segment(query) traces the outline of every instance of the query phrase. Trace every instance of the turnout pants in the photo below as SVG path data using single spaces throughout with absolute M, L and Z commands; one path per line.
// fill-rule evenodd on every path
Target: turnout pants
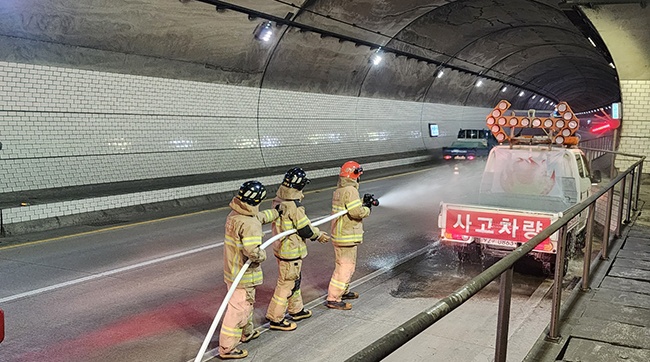
M 335 257 L 335 268 L 329 284 L 328 291 L 327 301 L 340 302 L 341 300 L 341 296 L 348 291 L 350 282 L 356 266 L 357 252 L 357 246 L 342 247 L 334 245 Z
M 247 335 L 252 334 L 254 330 L 253 321 L 253 307 L 255 299 L 255 287 L 237 287 L 228 304 L 223 320 L 219 338 L 219 354 L 225 354 L 231 352 L 242 339 L 242 334 Z M 226 283 L 228 290 L 230 289 L 232 283 Z
M 266 318 L 274 322 L 279 322 L 283 320 L 287 311 L 291 314 L 299 313 L 304 307 L 300 288 L 302 260 L 286 261 L 277 259 L 279 268 L 277 284 L 274 293 L 267 310 Z

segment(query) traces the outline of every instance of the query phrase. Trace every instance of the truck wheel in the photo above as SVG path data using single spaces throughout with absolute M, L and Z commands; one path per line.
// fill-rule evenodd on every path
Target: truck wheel
M 567 242 L 565 254 L 565 261 L 572 258 L 576 255 L 577 243 L 576 237 L 574 233 L 569 233 L 567 236 Z
M 576 252 L 579 252 L 583 250 L 586 244 L 586 230 L 582 230 L 582 231 L 578 233 L 575 242 L 575 246 Z
M 542 263 L 542 270 L 545 276 L 550 277 L 554 276 L 556 265 L 555 258 L 552 259 L 554 260 L 543 260 Z M 565 257 L 562 276 L 566 276 L 566 275 L 568 271 L 568 266 L 570 258 L 565 253 Z M 553 257 L 555 256 L 554 254 Z
M 493 256 L 483 254 L 481 257 L 481 266 L 483 270 L 486 270 L 487 269 L 497 262 L 500 259 Z
M 543 261 L 542 264 L 542 271 L 545 276 L 548 277 L 552 276 L 554 272 L 555 268 L 555 263 L 548 261 Z
M 463 250 L 457 252 L 458 259 L 460 263 L 464 263 L 470 260 L 470 255 L 467 251 Z
M 573 258 L 569 256 L 569 253 L 565 253 L 563 271 L 562 277 L 563 275 L 563 277 L 567 275 L 568 269 L 568 267 L 569 261 Z M 575 253 L 575 250 L 572 252 Z
M 456 248 L 457 255 L 458 259 L 461 264 L 465 263 L 469 263 L 478 262 L 482 257 L 480 248 L 475 244 L 470 244 L 465 246 Z
M 555 271 L 555 262 L 551 262 L 553 263 L 543 263 L 543 271 L 544 275 L 550 277 L 554 275 Z M 568 271 L 568 260 L 565 260 L 563 269 L 563 273 L 562 276 L 566 276 L 566 275 Z

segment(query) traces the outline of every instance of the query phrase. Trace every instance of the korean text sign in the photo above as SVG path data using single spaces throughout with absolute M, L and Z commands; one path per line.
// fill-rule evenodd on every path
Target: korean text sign
M 450 233 L 470 236 L 512 241 L 522 243 L 526 242 L 552 223 L 551 217 L 541 215 L 517 213 L 503 213 L 448 207 L 446 212 L 445 231 Z

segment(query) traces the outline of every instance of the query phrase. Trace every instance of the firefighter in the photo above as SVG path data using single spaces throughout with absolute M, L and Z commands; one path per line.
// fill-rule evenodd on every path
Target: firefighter
M 341 300 L 355 299 L 359 297 L 358 293 L 349 290 L 349 284 L 355 270 L 357 254 L 357 246 L 362 243 L 363 235 L 362 219 L 370 215 L 372 203 L 365 205 L 360 198 L 358 189 L 360 177 L 363 172 L 362 166 L 354 161 L 347 161 L 341 168 L 336 189 L 333 194 L 332 205 L 332 214 L 345 210 L 349 211 L 331 222 L 331 238 L 335 253 L 335 268 L 329 284 L 326 306 L 333 309 L 348 310 L 352 308 L 351 304 Z
M 326 244 L 330 239 L 329 235 L 312 225 L 305 213 L 305 209 L 301 202 L 304 197 L 302 190 L 310 181 L 303 170 L 297 166 L 287 171 L 273 202 L 275 208 L 282 211 L 281 216 L 272 225 L 273 234 L 276 235 L 287 230 L 294 229 L 298 231 L 275 241 L 273 250 L 278 263 L 278 279 L 274 293 L 267 310 L 266 317 L 270 322 L 270 329 L 275 330 L 289 331 L 297 328 L 296 323 L 286 319 L 284 314 L 288 311 L 291 320 L 296 321 L 312 317 L 312 311 L 304 309 L 300 286 L 301 282 L 301 271 L 302 261 L 307 255 L 306 239 L 315 240 Z
M 263 236 L 262 225 L 271 222 L 279 217 L 279 211 L 272 209 L 259 212 L 259 205 L 266 196 L 266 189 L 259 181 L 247 181 L 240 188 L 237 195 L 233 198 L 229 205 L 232 210 L 227 218 L 225 228 L 224 253 L 224 281 L 229 289 L 246 261 L 250 260 L 251 264 L 244 274 L 229 302 L 223 321 L 219 339 L 219 358 L 224 359 L 238 359 L 248 357 L 248 351 L 235 348 L 240 341 L 245 343 L 258 337 L 260 332 L 253 329 L 253 306 L 255 299 L 255 286 L 262 284 L 263 277 L 260 265 L 266 258 L 266 252 L 260 248 Z

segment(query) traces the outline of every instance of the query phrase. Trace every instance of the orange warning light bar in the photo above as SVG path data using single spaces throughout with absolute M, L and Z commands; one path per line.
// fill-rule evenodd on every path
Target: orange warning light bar
M 555 113 L 560 117 L 536 117 L 533 111 L 529 111 L 527 116 L 516 116 L 514 111 L 507 112 L 511 105 L 508 101 L 502 99 L 486 118 L 486 124 L 499 143 L 525 140 L 530 140 L 530 137 L 514 137 L 514 130 L 518 128 L 532 128 L 543 129 L 548 137 L 547 143 L 552 143 L 560 145 L 572 145 L 577 144 L 577 137 L 573 135 L 579 129 L 579 120 L 566 102 L 559 102 L 555 108 Z

